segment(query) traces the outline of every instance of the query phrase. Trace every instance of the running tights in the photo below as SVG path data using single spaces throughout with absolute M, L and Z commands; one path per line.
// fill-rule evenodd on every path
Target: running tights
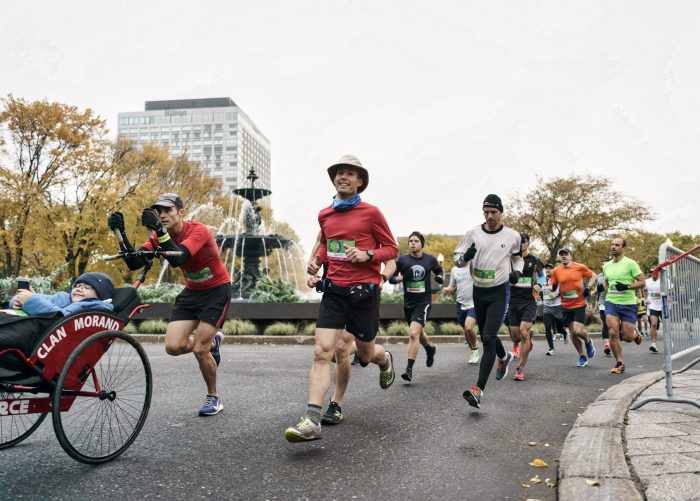
M 508 282 L 494 287 L 486 288 L 473 286 L 473 294 L 477 324 L 478 325 L 483 348 L 483 354 L 481 359 L 477 386 L 483 390 L 494 365 L 496 356 L 502 359 L 507 355 L 498 335 L 498 331 L 503 323 L 508 310 L 510 295 L 510 287 Z
M 547 343 L 548 343 L 549 349 L 554 350 L 553 338 L 555 327 L 557 333 L 562 334 L 565 340 L 567 336 L 567 332 L 564 327 L 562 318 L 558 318 L 554 315 L 549 313 L 544 313 L 543 318 L 545 327 Z
M 606 321 L 606 317 L 605 310 L 599 310 L 600 317 L 602 321 L 602 339 L 609 339 L 609 333 Z

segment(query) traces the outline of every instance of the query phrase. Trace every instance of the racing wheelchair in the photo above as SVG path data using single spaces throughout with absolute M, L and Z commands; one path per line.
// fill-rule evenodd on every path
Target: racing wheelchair
M 138 436 L 148 415 L 152 392 L 152 376 L 148 357 L 140 344 L 129 335 L 121 331 L 137 312 L 149 306 L 141 303 L 136 291 L 151 268 L 153 258 L 180 253 L 142 250 L 127 252 L 123 247 L 119 254 L 104 259 L 122 259 L 130 254 L 143 257 L 146 264 L 132 287 L 115 289 L 112 300 L 114 312 L 86 310 L 66 317 L 13 317 L 4 323 L 0 335 L 0 450 L 20 443 L 37 430 L 50 412 L 55 433 L 61 446 L 73 459 L 88 464 L 101 464 L 112 460 L 124 452 Z

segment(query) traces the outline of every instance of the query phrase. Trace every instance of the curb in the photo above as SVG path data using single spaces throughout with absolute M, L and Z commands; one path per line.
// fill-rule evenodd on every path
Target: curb
M 253 335 L 251 336 L 224 336 L 223 344 L 244 344 L 267 345 L 314 345 L 314 336 L 273 336 Z M 429 337 L 431 343 L 438 344 L 460 344 L 464 343 L 464 337 L 460 335 L 452 336 L 446 336 L 434 335 Z M 131 334 L 132 337 L 141 343 L 163 343 L 165 338 L 164 334 Z M 377 336 L 376 341 L 380 344 L 407 344 L 409 340 L 409 336 Z M 533 337 L 535 341 L 541 341 L 546 343 L 546 337 L 542 334 L 537 334 Z M 510 340 L 509 335 L 498 335 L 501 340 Z M 600 333 L 589 333 L 590 337 L 595 338 L 600 337 Z
M 644 500 L 644 496 L 638 489 L 631 474 L 625 455 L 623 441 L 623 433 L 627 412 L 633 401 L 648 387 L 664 377 L 664 371 L 656 371 L 632 377 L 610 388 L 602 394 L 578 417 L 566 439 L 560 456 L 557 475 L 558 479 L 558 499 L 581 501 L 618 499 L 633 500 Z M 596 480 L 599 484 L 591 487 L 586 480 Z

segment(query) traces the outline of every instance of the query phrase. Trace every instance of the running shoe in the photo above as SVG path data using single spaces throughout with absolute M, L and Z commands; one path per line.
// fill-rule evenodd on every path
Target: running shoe
M 217 368 L 220 364 L 221 359 L 220 352 L 220 347 L 224 336 L 222 332 L 218 331 L 214 337 L 214 338 L 210 352 L 215 361 Z
M 554 349 L 550 349 L 544 354 L 547 356 L 555 356 L 556 354 Z
M 469 359 L 469 364 L 478 364 L 480 360 L 480 357 L 478 349 L 474 349 L 476 350 L 471 350 L 471 353 Z
M 608 357 L 612 356 L 611 351 L 611 349 L 609 343 L 605 343 L 604 346 L 604 352 L 607 357 Z
M 312 420 L 307 417 L 302 417 L 296 426 L 290 427 L 285 430 L 285 438 L 288 442 L 295 443 L 317 440 L 321 439 L 321 424 L 315 424 Z
M 513 358 L 511 353 L 507 351 L 505 360 L 498 360 L 496 371 L 496 375 L 495 376 L 496 380 L 500 380 L 507 376 L 508 372 L 508 365 Z
M 520 357 L 520 345 L 519 343 L 513 345 L 512 353 L 512 357 L 514 360 L 518 360 Z
M 649 350 L 654 353 L 658 353 L 658 350 L 655 343 L 653 343 L 649 346 Z
M 401 373 L 401 378 L 409 382 L 412 381 L 412 369 L 407 367 L 404 373 L 402 375 Z
M 576 364 L 576 367 L 585 367 L 588 363 L 588 359 L 584 356 L 580 356 Z
M 589 341 L 585 343 L 587 354 L 588 359 L 592 359 L 595 355 L 596 351 L 593 345 L 592 340 L 589 339 Z
M 568 342 L 568 337 L 564 337 L 564 344 L 568 344 L 569 340 Z
M 469 388 L 463 392 L 463 398 L 468 402 L 470 406 L 480 408 L 480 403 L 483 396 L 483 390 L 476 386 Z
M 359 357 L 357 353 L 355 353 L 352 360 L 351 365 L 355 366 L 360 365 L 361 365 Z
M 392 354 L 388 351 L 386 351 L 387 357 L 388 365 L 386 369 L 380 369 L 379 378 L 380 382 L 380 386 L 382 389 L 386 389 L 390 387 L 393 383 L 395 379 L 395 373 L 393 365 L 393 358 Z
M 334 425 L 338 424 L 343 420 L 343 416 L 341 408 L 335 401 L 331 401 L 326 411 L 320 420 L 322 424 L 330 425 Z
M 524 381 L 525 379 L 523 368 L 517 367 L 513 379 L 516 381 Z
M 642 341 L 642 337 L 637 331 L 637 336 L 634 341 L 636 345 L 641 345 Z
M 199 416 L 205 416 L 216 415 L 224 408 L 219 397 L 215 396 L 207 395 L 205 401 L 203 405 L 199 410 Z
M 622 362 L 618 362 L 616 366 L 610 370 L 611 373 L 616 374 L 620 374 L 625 372 L 625 367 L 623 363 Z
M 434 363 L 434 359 L 436 351 L 436 346 L 434 345 L 430 345 L 425 349 L 427 357 L 426 360 L 426 366 L 431 368 Z

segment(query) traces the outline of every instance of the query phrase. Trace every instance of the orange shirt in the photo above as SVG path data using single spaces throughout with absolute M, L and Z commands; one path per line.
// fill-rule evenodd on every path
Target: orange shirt
M 581 308 L 585 306 L 585 300 L 583 296 L 583 290 L 582 283 L 584 278 L 589 278 L 593 276 L 593 271 L 581 263 L 571 262 L 569 267 L 565 267 L 561 264 L 553 269 L 550 281 L 552 285 L 559 284 L 559 293 L 561 297 L 561 307 L 569 309 Z

